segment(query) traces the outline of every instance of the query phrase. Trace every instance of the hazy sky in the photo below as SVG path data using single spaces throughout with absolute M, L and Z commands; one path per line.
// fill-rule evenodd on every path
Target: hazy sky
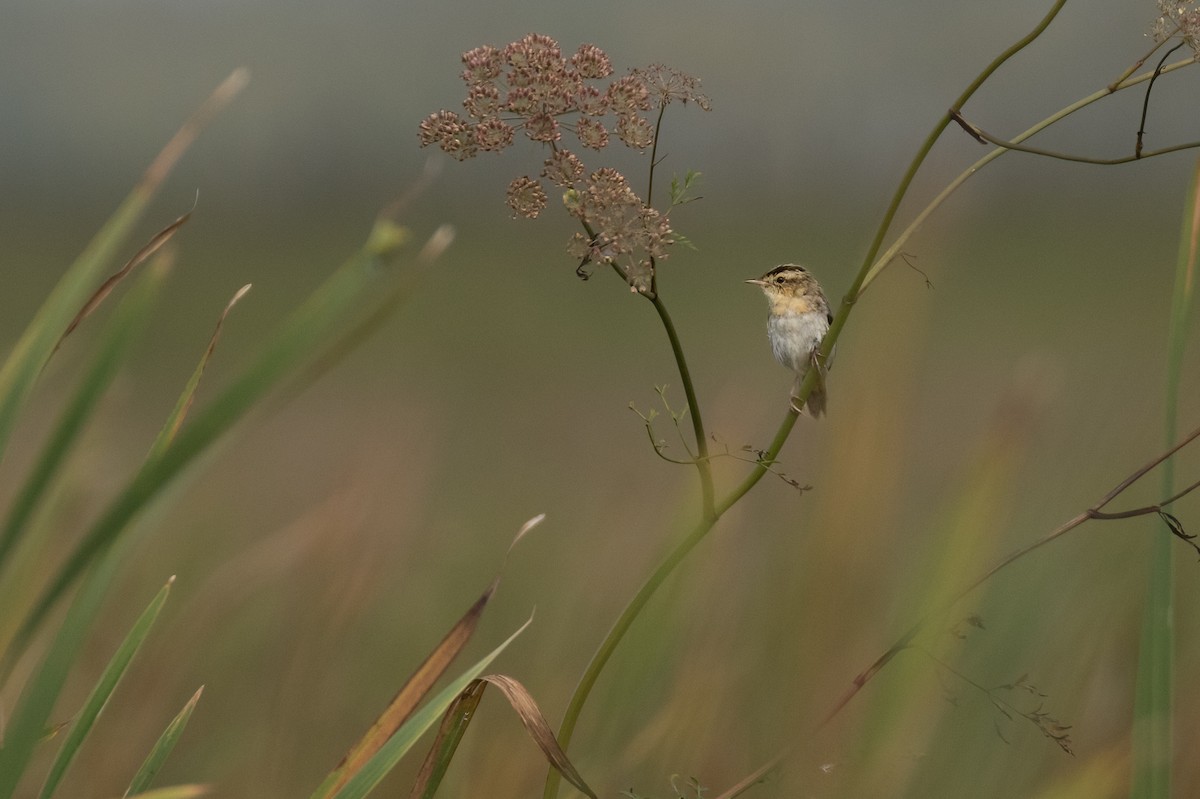
M 252 69 L 252 86 L 189 157 L 192 178 L 216 172 L 242 190 L 285 202 L 308 183 L 369 186 L 400 181 L 419 167 L 414 126 L 425 113 L 461 102 L 458 54 L 478 43 L 505 43 L 531 30 L 551 34 L 568 50 L 587 40 L 608 49 L 619 69 L 660 61 L 700 76 L 714 104 L 711 115 L 689 110 L 668 121 L 670 143 L 729 180 L 776 195 L 817 181 L 850 184 L 897 172 L 936 116 L 985 62 L 1034 25 L 1050 5 L 1045 0 L 884 2 L 632 3 L 587 4 L 557 0 L 503 4 L 480 2 L 143 2 L 7 2 L 0 9 L 0 188 L 5 204 L 39 204 L 66 193 L 112 203 L 108 192 L 125 187 L 199 100 L 237 65 Z M 1011 133 L 1108 82 L 1145 49 L 1154 3 L 1094 0 L 1069 4 L 1042 41 L 1011 64 L 970 108 L 993 131 Z M 1166 132 L 1171 88 L 1164 85 L 1157 129 Z M 1114 146 L 1137 126 L 1122 116 Z M 1186 74 L 1174 82 L 1195 90 L 1195 79 Z M 979 148 L 964 140 L 956 143 L 970 156 Z M 1109 126 L 1092 124 L 1078 129 L 1090 135 Z

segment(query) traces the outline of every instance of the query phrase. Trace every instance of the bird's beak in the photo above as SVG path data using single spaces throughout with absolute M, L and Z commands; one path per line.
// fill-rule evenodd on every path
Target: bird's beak
M 756 285 L 761 287 L 767 284 L 763 279 L 749 279 L 744 281 L 745 283 L 750 284 Z

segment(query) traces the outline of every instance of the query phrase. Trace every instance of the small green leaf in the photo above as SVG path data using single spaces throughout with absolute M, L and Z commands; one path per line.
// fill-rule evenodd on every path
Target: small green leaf
M 148 797 L 151 795 L 141 793 L 147 789 L 173 749 L 187 724 L 193 711 L 201 696 L 204 689 L 202 685 L 193 695 L 174 719 L 170 722 L 133 778 L 124 795 L 124 799 L 132 799 L 136 796 Z
M 38 799 L 48 799 L 54 792 L 81 745 L 90 731 L 156 620 L 168 596 L 175 578 L 173 576 L 163 587 L 135 623 L 107 666 L 83 706 L 78 717 L 67 735 L 51 767 Z

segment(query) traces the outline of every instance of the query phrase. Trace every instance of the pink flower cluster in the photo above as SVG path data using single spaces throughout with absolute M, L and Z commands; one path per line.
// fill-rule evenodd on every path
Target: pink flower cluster
M 596 45 L 582 44 L 568 59 L 552 37 L 531 33 L 501 49 L 487 44 L 462 54 L 462 77 L 468 89 L 463 114 L 445 109 L 432 114 L 419 123 L 420 146 L 435 145 L 461 161 L 483 152 L 499 152 L 514 144 L 517 132 L 550 148 L 539 177 L 564 190 L 564 203 L 569 213 L 579 219 L 587 234 L 576 234 L 569 251 L 586 262 L 615 264 L 635 291 L 651 291 L 653 260 L 664 258 L 674 240 L 666 215 L 652 208 L 632 190 L 624 176 L 610 168 L 588 171 L 579 158 L 561 145 L 564 130 L 572 133 L 583 148 L 600 151 L 614 138 L 639 152 L 653 147 L 657 130 L 645 114 L 675 101 L 693 102 L 708 111 L 710 101 L 698 92 L 699 80 L 659 64 L 604 82 L 614 71 L 608 55 Z M 548 204 L 547 192 L 539 180 L 524 175 L 510 182 L 506 199 L 514 214 L 535 219 Z

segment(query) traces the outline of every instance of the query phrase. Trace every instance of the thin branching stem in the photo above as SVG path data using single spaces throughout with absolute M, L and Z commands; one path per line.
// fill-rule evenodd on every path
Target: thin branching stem
M 672 319 L 664 303 L 653 287 L 649 294 L 643 294 L 651 303 L 659 317 L 670 344 L 683 387 L 696 441 L 697 455 L 695 462 L 701 486 L 702 517 L 707 518 L 713 517 L 715 492 L 709 455 L 707 434 L 703 422 L 699 403 L 682 344 Z M 597 235 L 585 219 L 581 221 L 587 235 L 594 241 Z M 625 280 L 624 274 L 614 260 L 611 267 Z
M 1010 150 L 999 147 L 981 158 L 961 173 L 952 181 L 922 210 L 889 247 L 872 265 L 859 290 L 859 296 L 901 252 L 911 237 L 938 208 L 964 183 L 981 169 Z M 1082 109 L 1117 92 L 1149 80 L 1156 74 L 1166 74 L 1197 63 L 1188 57 L 1157 70 L 1145 73 L 1114 88 L 1106 87 L 1065 107 L 1054 114 L 1044 119 L 1012 139 L 1010 143 L 1021 143 L 1054 124 Z
M 1110 520 L 1162 513 L 1162 508 L 1200 487 L 1199 481 L 1157 504 L 1123 512 L 1107 513 L 1099 510 L 1175 453 L 1200 437 L 1199 426 L 1171 448 L 1133 472 L 1094 504 L 1035 541 L 1010 554 L 942 600 L 918 620 L 896 641 L 853 679 L 847 690 L 833 705 L 812 731 L 817 732 L 827 726 L 872 679 L 901 652 L 907 650 L 934 619 L 941 617 L 960 601 L 1005 568 L 1093 519 Z M 720 795 L 715 799 L 732 799 L 760 781 L 794 753 L 801 742 L 792 743 L 737 784 Z M 1172 528 L 1172 535 L 1188 540 Z M 811 740 L 811 733 L 803 738 L 804 743 Z
M 1200 148 L 1200 141 L 1188 142 L 1154 150 L 1146 151 L 1141 149 L 1141 131 L 1139 131 L 1139 138 L 1134 154 L 1110 159 L 1105 159 L 1047 150 L 1004 140 L 979 128 L 956 112 L 953 118 L 971 135 L 983 142 L 993 144 L 1007 150 L 1022 152 L 1065 161 L 1098 165 L 1119 165 L 1189 149 Z
M 702 517 L 711 518 L 714 512 L 714 488 L 711 465 L 709 461 L 707 434 L 703 423 L 700 406 L 680 339 L 672 319 L 657 289 L 657 264 L 651 257 L 651 292 L 647 296 L 658 315 L 669 340 L 683 387 L 694 432 L 697 451 L 696 465 L 701 486 Z M 655 172 L 658 164 L 658 145 L 666 106 L 665 102 L 660 105 L 651 148 L 645 204 L 649 207 L 652 203 Z
M 1146 53 L 1131 65 L 1114 81 L 1108 85 L 1109 92 L 1115 92 L 1124 82 L 1128 78 L 1132 75 L 1146 63 L 1153 54 L 1175 35 L 1181 31 L 1181 27 L 1177 26 L 1170 36 L 1165 37 L 1161 40 L 1156 42 Z
M 584 705 L 601 672 L 623 637 L 649 600 L 665 580 L 715 525 L 721 515 L 735 504 L 763 478 L 786 442 L 799 416 L 797 408 L 802 407 L 816 385 L 820 369 L 810 369 L 802 384 L 798 396 L 789 408 L 764 456 L 741 483 L 719 502 L 672 549 L 634 596 L 603 640 L 585 670 L 568 705 L 559 733 L 559 742 L 565 751 L 568 747 Z M 821 361 L 827 361 L 889 230 L 915 176 L 938 139 L 953 119 L 948 111 L 928 134 L 898 185 L 855 279 L 847 293 L 820 348 L 818 356 Z M 1002 64 L 1037 38 L 1060 11 L 1067 0 L 1056 0 L 1050 10 L 1031 32 L 1008 48 L 983 69 L 955 101 L 953 108 L 959 109 Z M 559 783 L 558 774 L 551 769 L 545 785 L 543 799 L 555 799 Z M 703 429 L 693 395 L 688 393 L 689 408 L 698 434 Z M 677 357 L 687 393 L 690 388 L 690 381 L 679 347 Z M 697 466 L 709 467 L 705 442 Z
M 701 483 L 702 517 L 715 520 L 714 499 L 714 487 L 706 433 L 702 419 L 699 403 L 680 339 L 665 305 L 658 294 L 648 297 L 658 314 L 671 346 L 684 390 L 695 437 L 697 450 L 696 465 Z
M 837 702 L 818 727 L 822 727 L 835 717 L 857 692 L 893 657 L 908 646 L 933 618 L 943 614 L 969 594 L 1004 569 L 1090 520 L 1121 519 L 1158 513 L 1166 505 L 1182 496 L 1185 491 L 1154 505 L 1119 513 L 1105 513 L 1101 509 L 1176 452 L 1200 437 L 1200 426 L 1170 449 L 1133 472 L 1093 505 L 1057 527 L 1042 537 L 1010 554 L 948 596 L 914 624 L 900 639 L 855 679 L 845 695 Z M 1190 486 L 1188 490 L 1200 489 L 1200 481 Z
M 935 125 L 922 143 L 897 187 L 856 277 L 845 295 L 842 303 L 819 350 L 819 357 L 822 362 L 827 361 L 858 297 L 873 272 L 876 257 L 914 178 L 938 139 L 952 120 L 952 111 L 948 111 Z M 960 109 L 987 79 L 1006 61 L 1037 38 L 1046 28 L 1065 4 L 1066 0 L 1057 1 L 1033 30 L 997 56 L 968 86 L 955 101 L 951 108 Z M 789 409 L 766 453 L 765 461 L 774 461 L 791 432 L 798 417 L 797 407 L 802 407 L 818 380 L 820 370 L 812 369 L 807 374 L 793 405 Z M 721 514 L 745 495 L 766 473 L 766 467 L 758 466 L 717 508 Z
M 1149 81 L 1144 95 L 1141 116 L 1136 138 L 1135 153 L 1141 155 L 1143 148 L 1143 142 L 1149 110 L 1149 103 L 1155 81 L 1162 74 L 1162 70 L 1167 58 L 1186 44 L 1181 41 L 1165 53 L 1160 60 Z
M 650 157 L 650 166 L 648 170 L 648 182 L 645 202 L 649 207 L 653 200 L 653 192 L 655 172 L 658 161 L 657 151 L 661 130 L 663 120 L 666 107 L 666 103 L 661 103 L 656 121 Z

